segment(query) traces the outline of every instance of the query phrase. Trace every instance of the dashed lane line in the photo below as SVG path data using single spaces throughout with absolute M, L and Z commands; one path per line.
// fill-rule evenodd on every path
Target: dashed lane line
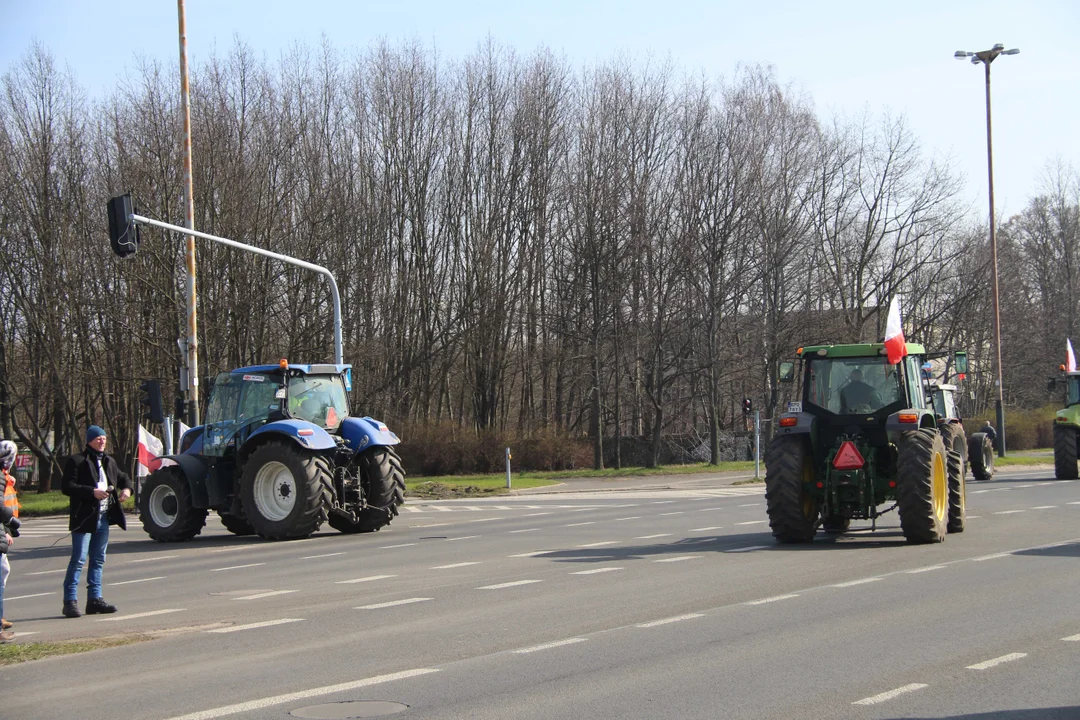
M 399 600 L 356 607 L 353 609 L 362 610 L 370 610 L 379 609 L 417 603 L 431 600 L 433 598 L 417 597 Z
M 979 670 L 983 670 L 991 668 L 1001 664 L 1027 657 L 1027 653 L 1011 653 L 972 665 L 966 666 L 966 669 Z
M 590 548 L 599 547 L 617 544 L 620 542 L 618 541 L 603 541 L 591 543 L 578 545 L 577 548 Z
M 262 628 L 303 621 L 303 619 L 297 618 L 284 618 L 282 619 L 272 620 L 214 629 L 205 631 L 206 633 L 224 634 Z
M 794 593 L 784 594 L 746 602 L 745 605 L 760 605 L 784 600 L 798 597 L 801 595 Z
M 139 563 L 152 562 L 179 557 L 179 555 L 165 555 L 163 556 L 159 556 L 137 559 L 131 560 L 124 564 L 132 564 Z
M 157 576 L 155 577 L 145 578 L 133 580 L 117 582 L 108 583 L 109 587 L 115 586 L 139 583 L 153 581 L 157 580 L 166 579 L 166 576 Z
M 1021 513 L 1026 511 L 1022 509 L 1012 509 L 1014 510 L 996 511 L 991 514 L 998 515 L 1003 515 Z
M 263 562 L 254 563 L 210 569 L 209 572 L 218 572 L 239 569 L 261 566 L 267 564 Z
M 151 611 L 140 613 L 124 615 L 116 615 L 104 618 L 99 618 L 95 620 L 98 622 L 112 622 L 143 618 L 186 611 L 183 609 L 163 609 L 161 610 Z
M 570 638 L 568 639 L 550 642 L 530 647 L 518 649 L 511 652 L 517 654 L 526 654 L 582 642 L 586 642 L 586 638 Z
M 439 672 L 436 668 L 419 668 L 385 675 L 375 676 L 363 679 L 290 693 L 262 698 L 173 717 L 166 720 L 213 720 L 230 715 L 258 710 L 269 707 L 325 695 L 351 691 L 361 688 L 393 681 Z
M 907 574 L 916 574 L 931 571 L 943 569 L 947 566 L 944 565 L 935 565 L 904 571 L 906 575 Z
M 451 564 L 436 566 L 429 568 L 433 570 L 450 569 L 463 567 L 481 564 L 481 561 L 469 561 L 465 562 L 460 562 Z
M 723 529 L 723 526 L 708 526 L 710 527 L 695 528 L 688 530 L 691 532 L 700 532 L 716 530 Z
M 369 576 L 353 579 L 340 581 L 336 581 L 335 584 L 354 584 L 393 578 L 397 575 L 375 575 L 373 576 Z
M 595 568 L 587 570 L 571 572 L 570 575 L 588 575 L 623 570 L 624 568 L 620 567 L 606 566 L 608 567 Z
M 666 516 L 684 514 L 685 511 L 672 511 L 674 512 L 660 513 L 659 516 Z
M 700 613 L 691 613 L 648 622 L 637 624 L 636 627 L 641 628 L 649 628 L 697 618 L 704 617 L 704 614 Z
M 901 695 L 926 688 L 929 685 L 922 683 L 913 683 L 876 695 L 853 702 L 854 705 L 873 705 L 885 702 Z
M 640 539 L 644 540 L 649 539 L 653 539 L 663 537 L 670 537 L 672 533 L 662 533 L 658 534 L 643 536 L 639 536 L 634 539 Z
M 969 559 L 972 562 L 980 562 L 988 560 L 997 559 L 1010 556 L 1014 553 L 1008 552 L 1003 552 L 974 558 Z
M 57 594 L 56 590 L 55 591 L 40 593 L 33 594 L 10 597 L 5 598 L 6 602 L 23 599 L 48 596 Z
M 475 539 L 483 536 L 477 535 L 472 536 L 465 536 L 454 538 L 449 538 L 446 542 L 465 540 L 470 539 Z
M 243 596 L 233 598 L 233 600 L 252 600 L 281 595 L 294 593 L 298 591 L 295 590 L 279 590 L 275 591 L 269 591 Z
M 680 562 L 699 558 L 702 556 L 692 555 L 685 555 L 671 558 L 667 558 L 655 560 L 652 562 L 659 563 L 669 563 Z
M 574 527 L 585 526 L 595 524 L 595 520 L 586 522 L 575 523 L 564 525 L 564 527 Z
M 54 569 L 56 570 L 36 571 L 38 572 L 25 573 L 25 575 L 30 576 L 35 576 L 39 575 L 52 574 L 66 572 L 66 569 Z M 12 599 L 11 597 L 7 599 Z
M 723 552 L 728 553 L 738 553 L 749 552 L 767 549 L 772 546 L 768 546 L 757 545 L 753 546 L 748 546 L 739 548 L 735 548 L 723 551 Z
M 299 560 L 315 559 L 320 558 L 330 557 L 337 556 L 345 554 L 345 551 L 339 552 L 327 553 L 315 555 L 300 557 Z
M 763 524 L 769 521 L 768 520 L 762 520 L 748 521 L 735 523 L 735 525 L 740 526 L 750 525 Z
M 1076 634 L 1078 635 L 1073 635 L 1068 637 L 1062 638 L 1063 641 L 1072 642 L 1080 642 L 1080 634 Z
M 532 579 L 522 580 L 496 584 L 475 588 L 479 590 L 496 590 L 543 582 L 542 580 Z
M 535 551 L 506 556 L 512 558 L 523 558 L 534 557 L 552 553 L 559 552 L 555 550 L 541 550 Z
M 527 528 L 525 529 L 521 529 L 509 531 L 511 535 L 512 534 L 531 532 L 538 531 L 540 528 Z
M 838 588 L 846 588 L 878 581 L 882 579 L 881 577 L 871 577 L 831 585 L 831 587 Z
M 1053 509 L 1059 507 L 1056 505 L 1047 505 L 1043 506 L 1035 506 L 1029 509 L 1036 510 L 1049 509 Z
M 632 520 L 641 519 L 641 516 L 629 516 L 631 517 L 616 518 L 613 522 L 627 521 Z
M 391 549 L 405 547 L 414 546 L 419 543 L 405 543 L 386 546 L 381 546 L 376 549 Z

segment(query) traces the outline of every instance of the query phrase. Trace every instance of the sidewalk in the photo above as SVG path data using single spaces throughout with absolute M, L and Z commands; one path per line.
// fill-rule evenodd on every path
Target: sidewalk
M 753 471 L 735 471 L 731 472 L 707 472 L 690 474 L 639 476 L 623 478 L 568 478 L 561 480 L 559 484 L 535 488 L 511 489 L 512 495 L 529 495 L 600 491 L 641 490 L 696 490 L 729 486 L 740 481 L 752 480 L 754 476 Z M 762 469 L 762 481 L 765 474 Z

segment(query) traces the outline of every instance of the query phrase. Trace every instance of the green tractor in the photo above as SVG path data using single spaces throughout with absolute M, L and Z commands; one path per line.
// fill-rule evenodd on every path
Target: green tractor
M 1066 388 L 1065 408 L 1057 411 L 1053 428 L 1055 476 L 1058 479 L 1076 479 L 1078 475 L 1078 433 L 1080 433 L 1080 371 L 1064 372 Z M 1048 384 L 1048 390 L 1052 392 L 1056 387 L 1056 380 L 1051 378 Z
M 922 345 L 907 343 L 907 356 L 897 364 L 888 364 L 884 344 L 824 345 L 799 349 L 801 401 L 788 403 L 787 412 L 780 415 L 766 458 L 766 489 L 767 509 L 773 534 L 782 543 L 812 542 L 819 527 L 828 532 L 845 532 L 853 519 L 875 519 L 897 508 L 904 537 L 911 543 L 943 542 L 947 533 L 963 532 L 966 520 L 965 495 L 965 442 L 962 425 L 935 411 L 923 380 L 922 363 L 926 354 Z M 796 362 L 783 362 L 778 376 L 783 383 L 796 381 Z M 956 372 L 966 372 L 966 354 L 956 353 Z M 882 511 L 879 507 L 889 502 L 895 503 Z

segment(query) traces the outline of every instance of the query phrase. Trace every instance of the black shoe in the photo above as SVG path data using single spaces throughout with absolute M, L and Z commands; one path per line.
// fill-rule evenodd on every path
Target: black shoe
M 87 603 L 86 610 L 86 615 L 99 614 L 107 614 L 114 613 L 118 610 L 115 606 L 105 602 L 103 598 L 90 598 Z
M 71 601 L 65 601 L 63 607 L 62 614 L 67 618 L 76 618 L 81 617 L 82 613 L 78 610 L 77 601 L 73 600 Z

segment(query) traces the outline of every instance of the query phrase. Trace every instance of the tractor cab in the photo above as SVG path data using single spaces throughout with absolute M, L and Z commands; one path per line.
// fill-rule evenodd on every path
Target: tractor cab
M 951 384 L 930 384 L 928 388 L 928 396 L 939 422 L 959 419 L 959 415 L 955 401 L 956 386 Z

